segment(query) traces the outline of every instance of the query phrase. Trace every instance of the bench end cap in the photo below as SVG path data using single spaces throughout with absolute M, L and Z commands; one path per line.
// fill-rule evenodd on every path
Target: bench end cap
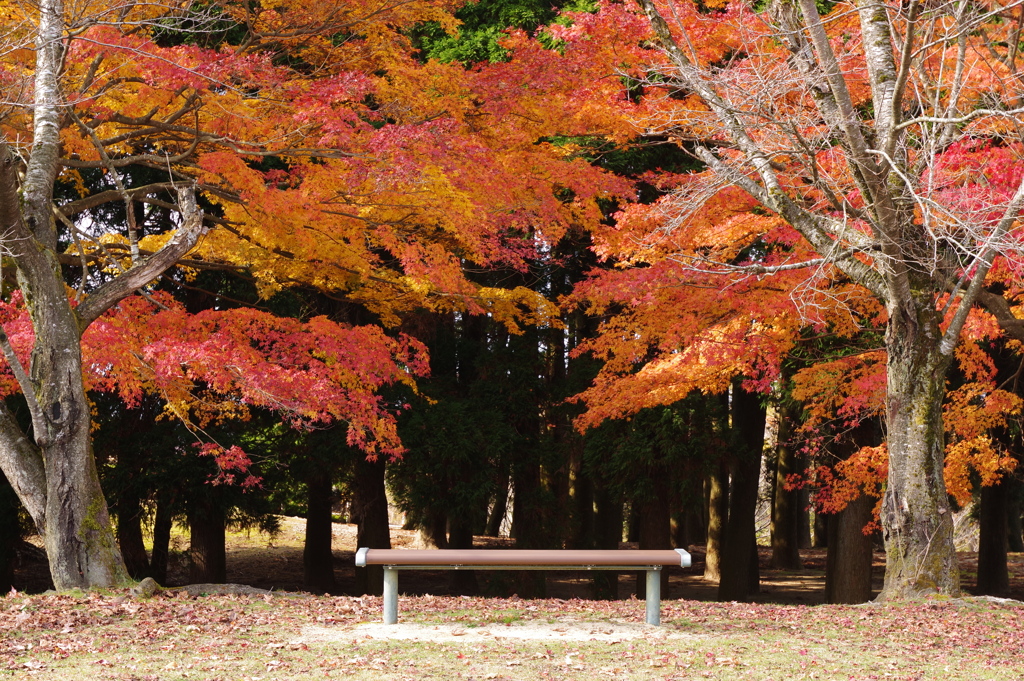
M 358 567 L 366 567 L 366 560 L 369 549 L 368 547 L 362 547 L 357 550 L 355 557 L 355 565 Z
M 683 549 L 678 548 L 674 550 L 680 555 L 680 567 L 691 567 L 691 557 L 690 553 Z

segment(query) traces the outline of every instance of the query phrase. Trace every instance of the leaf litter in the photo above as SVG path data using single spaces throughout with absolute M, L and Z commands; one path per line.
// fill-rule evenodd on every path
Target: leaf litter
M 1019 660 L 1024 658 L 1024 604 L 988 599 L 937 600 L 888 605 L 818 606 L 664 601 L 661 628 L 643 624 L 643 602 L 425 596 L 400 598 L 400 624 L 389 628 L 381 624 L 381 598 L 227 595 L 193 597 L 183 594 L 136 600 L 126 591 L 30 596 L 12 594 L 0 600 L 0 678 L 116 680 L 120 681 L 337 678 L 358 679 L 592 679 L 596 678 L 679 679 L 1020 679 Z

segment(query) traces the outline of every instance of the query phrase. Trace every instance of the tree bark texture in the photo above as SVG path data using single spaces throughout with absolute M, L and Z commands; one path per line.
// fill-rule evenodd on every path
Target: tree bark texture
M 360 456 L 356 462 L 354 479 L 353 514 L 357 527 L 357 547 L 390 549 L 391 545 L 385 482 L 385 462 L 381 459 L 370 461 Z M 356 569 L 356 588 L 358 593 L 379 595 L 383 594 L 383 568 L 379 566 L 369 566 Z
M 734 387 L 732 398 L 733 427 L 737 432 L 737 451 L 732 468 L 728 527 L 722 552 L 721 565 L 722 571 L 718 594 L 718 601 L 744 601 L 757 591 L 758 577 L 755 517 L 758 495 L 760 468 L 763 451 L 766 410 L 760 403 L 760 397 L 741 388 L 737 383 Z
M 887 559 L 885 584 L 880 599 L 887 600 L 937 593 L 955 595 L 959 593 L 959 569 L 953 541 L 953 520 L 943 476 L 944 456 L 944 435 L 941 412 L 949 359 L 939 353 L 941 334 L 938 315 L 928 302 L 916 307 L 890 305 L 886 342 L 888 348 L 886 417 L 889 470 L 881 514 Z
M 207 496 L 197 500 L 188 513 L 190 532 L 190 545 L 189 554 L 190 558 L 189 581 L 193 583 L 226 583 L 226 526 L 225 512 L 218 500 Z
M 653 494 L 636 502 L 638 507 L 639 549 L 672 549 L 671 520 L 671 511 L 669 503 L 669 479 L 666 472 L 659 473 L 652 474 Z M 636 572 L 636 598 L 643 600 L 646 596 L 646 571 Z M 660 571 L 661 589 L 662 598 L 669 599 L 669 572 L 667 568 Z
M 799 503 L 800 489 L 787 489 L 788 476 L 798 473 L 798 453 L 790 441 L 793 421 L 797 418 L 796 409 L 787 404 L 779 412 L 778 440 L 774 489 L 774 502 L 772 508 L 771 535 L 772 554 L 771 567 L 775 569 L 790 570 L 799 570 L 802 566 L 799 550 Z
M 18 511 L 19 505 L 15 492 L 0 473 L 0 593 L 6 593 L 12 588 L 15 563 L 15 547 L 20 538 Z
M 1008 547 L 1007 518 L 1009 490 L 1005 482 L 992 486 L 982 487 L 981 492 L 979 520 L 980 531 L 978 553 L 976 593 L 980 595 L 1005 596 L 1009 593 L 1009 575 L 1007 561 Z
M 848 504 L 841 512 L 826 516 L 828 529 L 828 548 L 826 564 L 825 602 L 839 604 L 854 604 L 870 601 L 872 592 L 873 537 L 863 534 L 863 529 L 871 520 L 875 499 L 862 495 Z
M 722 548 L 726 534 L 728 522 L 729 504 L 729 483 L 728 466 L 724 459 L 716 463 L 716 468 L 705 480 L 708 502 L 705 566 L 704 579 L 718 582 L 721 578 Z
M 798 540 L 800 549 L 808 549 L 812 548 L 812 540 L 811 531 L 812 525 L 810 508 L 811 504 L 809 488 L 806 485 L 800 489 L 798 496 Z M 806 468 L 806 458 L 801 455 L 799 464 L 802 468 Z
M 1024 497 L 1024 486 L 1017 477 L 1018 473 L 1016 471 L 1004 475 L 1002 484 L 1008 486 L 1007 531 L 1008 543 L 1008 552 L 1024 552 L 1024 523 L 1022 523 L 1022 497 Z
M 332 512 L 333 472 L 327 465 L 307 477 L 307 502 L 305 536 L 303 555 L 304 582 L 307 589 L 320 593 L 329 593 L 336 590 L 332 547 L 333 531 Z
M 162 490 L 157 493 L 157 502 L 153 527 L 153 544 L 150 559 L 150 575 L 160 584 L 166 584 L 170 544 L 170 538 L 173 522 L 173 515 L 174 493 Z
M 513 528 L 516 549 L 536 549 L 547 548 L 547 542 L 544 533 L 546 513 L 541 504 L 543 493 L 540 476 L 540 467 L 535 463 L 525 462 L 525 464 L 517 466 L 513 476 L 514 491 L 513 506 Z M 514 581 L 517 595 L 524 598 L 546 598 L 546 571 L 515 571 Z
M 139 498 L 131 489 L 123 490 L 117 501 L 117 537 L 127 571 L 133 579 L 139 580 L 150 575 L 150 566 L 143 539 L 142 526 L 142 508 Z
M 485 536 L 496 537 L 500 535 L 501 528 L 506 516 L 508 508 L 508 502 L 509 482 L 507 477 L 498 487 L 494 503 L 488 518 L 485 532 Z
M 594 495 L 596 509 L 595 516 L 595 549 L 618 550 L 622 537 L 624 516 L 622 499 L 612 493 L 602 481 L 596 479 Z M 592 578 L 594 598 L 600 600 L 614 600 L 618 598 L 618 581 L 619 573 L 601 570 L 593 571 Z

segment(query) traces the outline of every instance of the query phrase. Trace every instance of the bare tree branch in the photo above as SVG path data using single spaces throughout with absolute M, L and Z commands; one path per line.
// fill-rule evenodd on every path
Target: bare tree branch
M 137 262 L 132 268 L 93 291 L 77 309 L 81 325 L 83 329 L 113 305 L 147 284 L 170 267 L 195 246 L 204 231 L 203 214 L 196 201 L 194 187 L 178 187 L 178 204 L 182 219 L 182 223 L 171 240 L 158 252 Z

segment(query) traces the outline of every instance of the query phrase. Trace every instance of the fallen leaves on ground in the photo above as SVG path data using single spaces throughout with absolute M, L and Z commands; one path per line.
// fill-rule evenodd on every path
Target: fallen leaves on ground
M 545 674 L 559 678 L 841 678 L 845 679 L 1012 678 L 1024 652 L 1024 608 L 1016 603 L 977 599 L 924 601 L 891 605 L 817 606 L 667 601 L 661 606 L 664 626 L 643 639 L 615 643 L 452 639 L 444 643 L 412 643 L 375 639 L 309 643 L 300 640 L 304 627 L 336 627 L 341 631 L 381 619 L 380 597 L 293 597 L 217 596 L 190 598 L 183 595 L 136 600 L 122 592 L 27 596 L 15 593 L 0 600 L 0 672 L 42 678 L 66 678 L 70 675 L 141 681 L 150 678 L 318 678 L 336 673 L 352 678 L 534 678 Z M 644 614 L 643 602 L 431 596 L 401 597 L 401 621 L 438 624 L 523 626 L 532 623 L 558 624 L 556 629 L 599 626 L 603 623 L 642 623 Z

